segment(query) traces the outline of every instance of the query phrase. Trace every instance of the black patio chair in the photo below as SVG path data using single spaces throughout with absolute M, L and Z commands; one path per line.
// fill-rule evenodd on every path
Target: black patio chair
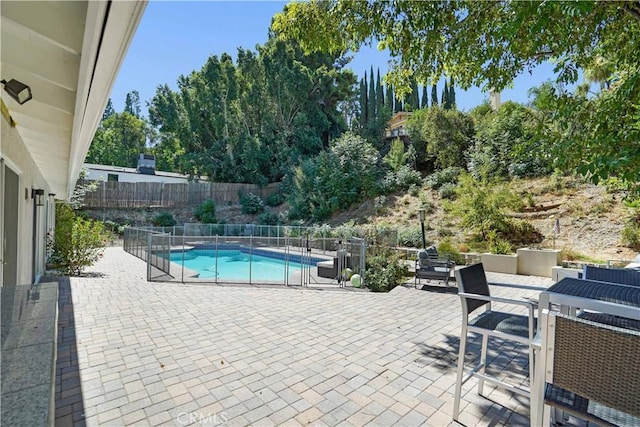
M 479 378 L 478 394 L 483 395 L 484 381 L 522 395 L 529 396 L 529 389 L 508 384 L 497 378 L 486 374 L 488 338 L 493 337 L 517 342 L 528 346 L 529 356 L 529 368 L 530 374 L 534 367 L 532 343 L 537 325 L 534 315 L 536 304 L 532 302 L 494 297 L 490 295 L 489 286 L 482 263 L 461 268 L 455 271 L 462 307 L 462 324 L 453 410 L 453 419 L 458 421 L 460 410 L 461 389 L 463 384 L 473 377 Z M 479 363 L 467 371 L 465 377 L 465 356 L 467 349 L 467 336 L 470 331 L 482 335 L 482 343 Z M 528 309 L 528 315 L 522 315 L 492 310 L 491 302 L 519 305 Z M 486 310 L 471 320 L 470 315 L 482 306 Z

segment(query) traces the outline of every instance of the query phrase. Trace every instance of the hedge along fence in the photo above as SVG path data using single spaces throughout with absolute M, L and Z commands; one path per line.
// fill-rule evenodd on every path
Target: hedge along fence
M 86 208 L 133 208 L 156 207 L 168 208 L 185 207 L 195 207 L 208 199 L 213 199 L 216 204 L 222 205 L 239 203 L 239 194 L 253 193 L 264 199 L 274 193 L 279 192 L 280 183 L 272 183 L 262 188 L 254 184 L 203 182 L 193 183 L 165 183 L 143 182 L 108 182 L 100 181 L 95 191 L 86 193 L 84 203 Z M 79 184 L 86 183 L 79 180 Z

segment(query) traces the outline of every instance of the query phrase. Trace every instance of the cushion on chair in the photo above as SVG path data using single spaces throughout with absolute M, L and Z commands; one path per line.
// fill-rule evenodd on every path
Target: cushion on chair
M 640 321 L 604 313 L 587 312 L 583 312 L 577 317 L 584 319 L 594 322 L 617 327 L 627 329 L 638 331 L 640 332 Z
M 520 336 L 525 338 L 529 336 L 529 320 L 528 316 L 518 315 L 509 313 L 488 311 L 483 313 L 471 321 L 468 325 L 500 332 Z M 534 319 L 534 330 L 536 327 L 536 319 Z
M 593 422 L 599 425 L 612 426 L 640 426 L 640 418 L 617 410 L 596 402 L 590 400 L 552 384 L 546 384 L 545 391 L 545 403 L 551 405 L 587 421 Z

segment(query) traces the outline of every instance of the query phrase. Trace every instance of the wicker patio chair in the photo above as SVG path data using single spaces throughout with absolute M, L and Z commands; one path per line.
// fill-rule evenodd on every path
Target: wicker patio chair
M 547 349 L 546 366 L 542 367 L 540 374 L 546 374 L 545 380 L 544 403 L 549 406 L 544 407 L 543 425 L 550 425 L 550 407 L 554 407 L 582 419 L 599 425 L 616 426 L 640 426 L 640 360 L 637 356 L 640 352 L 640 332 L 616 327 L 565 315 L 551 311 L 543 325 L 544 340 L 543 351 Z
M 495 377 L 486 375 L 488 340 L 490 336 L 505 340 L 509 340 L 529 346 L 529 371 L 534 369 L 532 343 L 537 325 L 534 315 L 536 307 L 534 302 L 499 298 L 490 296 L 489 287 L 482 263 L 472 265 L 455 271 L 462 305 L 462 329 L 461 333 L 453 411 L 453 419 L 458 421 L 460 409 L 461 389 L 463 384 L 473 377 L 479 378 L 478 394 L 483 395 L 484 381 L 522 395 L 529 396 L 529 389 L 524 387 L 517 387 L 506 383 Z M 469 332 L 482 334 L 482 343 L 479 363 L 465 373 L 465 358 L 467 343 L 467 336 Z M 521 315 L 497 311 L 492 311 L 491 302 L 519 305 L 528 309 L 528 315 Z M 473 319 L 469 317 L 473 312 L 483 306 L 486 310 Z

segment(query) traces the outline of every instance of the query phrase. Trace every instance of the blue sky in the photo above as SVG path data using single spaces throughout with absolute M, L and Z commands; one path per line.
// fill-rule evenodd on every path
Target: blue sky
M 125 94 L 133 90 L 138 90 L 146 115 L 146 102 L 152 99 L 158 85 L 167 84 L 175 90 L 178 76 L 201 68 L 209 56 L 226 52 L 235 58 L 238 47 L 255 50 L 256 44 L 263 44 L 267 39 L 268 29 L 273 15 L 282 10 L 287 1 L 150 1 L 138 28 L 113 88 L 111 96 L 116 111 L 123 111 Z M 530 74 L 525 73 L 516 79 L 512 88 L 502 92 L 501 99 L 526 103 L 528 99 L 527 92 L 552 76 L 552 66 L 544 63 Z M 372 48 L 364 47 L 349 65 L 357 75 L 362 76 L 372 65 L 383 73 L 387 71 L 387 55 Z M 469 110 L 480 103 L 489 96 L 475 87 L 464 93 L 460 88 L 456 88 L 456 97 L 459 110 Z

